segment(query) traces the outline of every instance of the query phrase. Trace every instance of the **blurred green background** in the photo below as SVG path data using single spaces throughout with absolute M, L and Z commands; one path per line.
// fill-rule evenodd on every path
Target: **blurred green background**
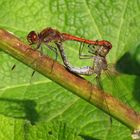
M 26 36 L 32 29 L 39 32 L 46 27 L 52 27 L 57 29 L 62 32 L 66 32 L 75 35 L 89 39 L 100 40 L 104 39 L 109 41 L 114 45 L 107 58 L 109 64 L 116 64 L 118 70 L 121 72 L 119 76 L 114 77 L 115 88 L 112 81 L 104 75 L 102 77 L 102 82 L 105 90 L 112 94 L 133 108 L 137 111 L 140 111 L 139 103 L 140 101 L 140 44 L 140 0 L 67 0 L 31 0 L 25 1 L 11 0 L 0 0 L 0 28 L 5 29 L 13 33 L 26 43 Z M 30 78 L 33 70 L 1 51 L 0 52 L 0 140 L 64 140 L 93 140 L 97 139 L 106 140 L 126 140 L 131 139 L 131 132 L 127 127 L 115 120 L 111 124 L 109 116 L 100 110 L 83 100 L 36 72 L 34 76 Z M 66 52 L 71 63 L 75 66 L 92 65 L 91 61 L 78 60 L 78 54 L 79 44 L 77 43 L 68 42 L 65 46 Z M 47 55 L 54 57 L 53 53 L 47 50 Z M 84 77 L 92 81 L 95 79 L 91 76 L 89 77 Z M 16 63 L 16 67 L 12 72 L 11 68 Z M 61 59 L 59 56 L 58 60 L 61 64 Z

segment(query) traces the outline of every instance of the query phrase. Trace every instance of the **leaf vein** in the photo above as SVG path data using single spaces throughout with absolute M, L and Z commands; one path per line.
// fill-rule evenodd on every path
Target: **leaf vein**
M 119 44 L 118 46 L 120 37 L 122 26 L 123 26 L 124 18 L 123 20 L 125 12 L 127 7 L 128 1 L 129 0 L 126 0 L 124 6 L 124 8 L 122 9 L 124 9 L 122 13 L 122 15 L 120 19 L 120 23 L 118 31 L 117 39 L 116 44 L 116 59 L 117 57 L 117 52 L 118 48 Z
M 100 39 L 102 39 L 102 36 L 98 26 L 97 25 L 97 24 L 93 15 L 92 15 L 90 10 L 88 9 L 90 9 L 88 5 L 86 0 L 85 0 L 85 4 L 87 8 L 89 15 L 93 18 L 91 18 L 95 26 L 95 27 Z

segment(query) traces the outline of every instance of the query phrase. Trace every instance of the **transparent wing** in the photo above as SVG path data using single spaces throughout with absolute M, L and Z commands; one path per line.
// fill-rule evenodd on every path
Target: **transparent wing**
M 97 87 L 101 89 L 102 90 L 104 90 L 101 78 L 101 76 L 96 76 L 95 79 L 96 79 Z M 108 106 L 105 98 L 101 99 L 104 101 L 105 101 L 107 107 L 108 113 L 109 111 L 109 107 Z M 112 125 L 112 117 L 110 115 L 109 119 L 110 121 L 110 125 Z
M 121 78 L 118 77 L 121 77 L 121 74 L 118 72 L 117 71 L 115 68 L 115 65 L 110 65 L 108 69 L 108 70 L 105 71 L 105 73 L 108 79 L 112 89 L 111 89 L 113 96 L 116 96 L 114 97 L 118 98 L 130 106 L 131 106 L 128 101 L 124 93 L 125 90 L 123 89 L 121 85 L 124 83 L 121 82 Z

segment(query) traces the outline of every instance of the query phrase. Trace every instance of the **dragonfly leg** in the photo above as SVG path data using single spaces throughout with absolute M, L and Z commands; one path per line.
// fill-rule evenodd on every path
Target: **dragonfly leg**
M 93 58 L 93 55 L 82 54 L 83 49 L 85 46 L 85 44 L 81 42 L 80 44 L 79 53 L 79 59 L 89 59 Z M 82 46 L 82 44 L 83 44 L 83 45 Z
M 55 53 L 55 60 L 57 60 L 58 54 L 57 48 L 49 45 L 47 43 L 47 47 Z

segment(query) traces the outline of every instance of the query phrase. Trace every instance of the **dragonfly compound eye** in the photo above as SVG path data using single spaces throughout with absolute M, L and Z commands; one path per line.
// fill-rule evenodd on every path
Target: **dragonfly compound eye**
M 36 32 L 35 31 L 31 31 L 27 36 L 27 39 L 29 43 L 33 44 L 37 43 L 38 39 L 38 36 Z

